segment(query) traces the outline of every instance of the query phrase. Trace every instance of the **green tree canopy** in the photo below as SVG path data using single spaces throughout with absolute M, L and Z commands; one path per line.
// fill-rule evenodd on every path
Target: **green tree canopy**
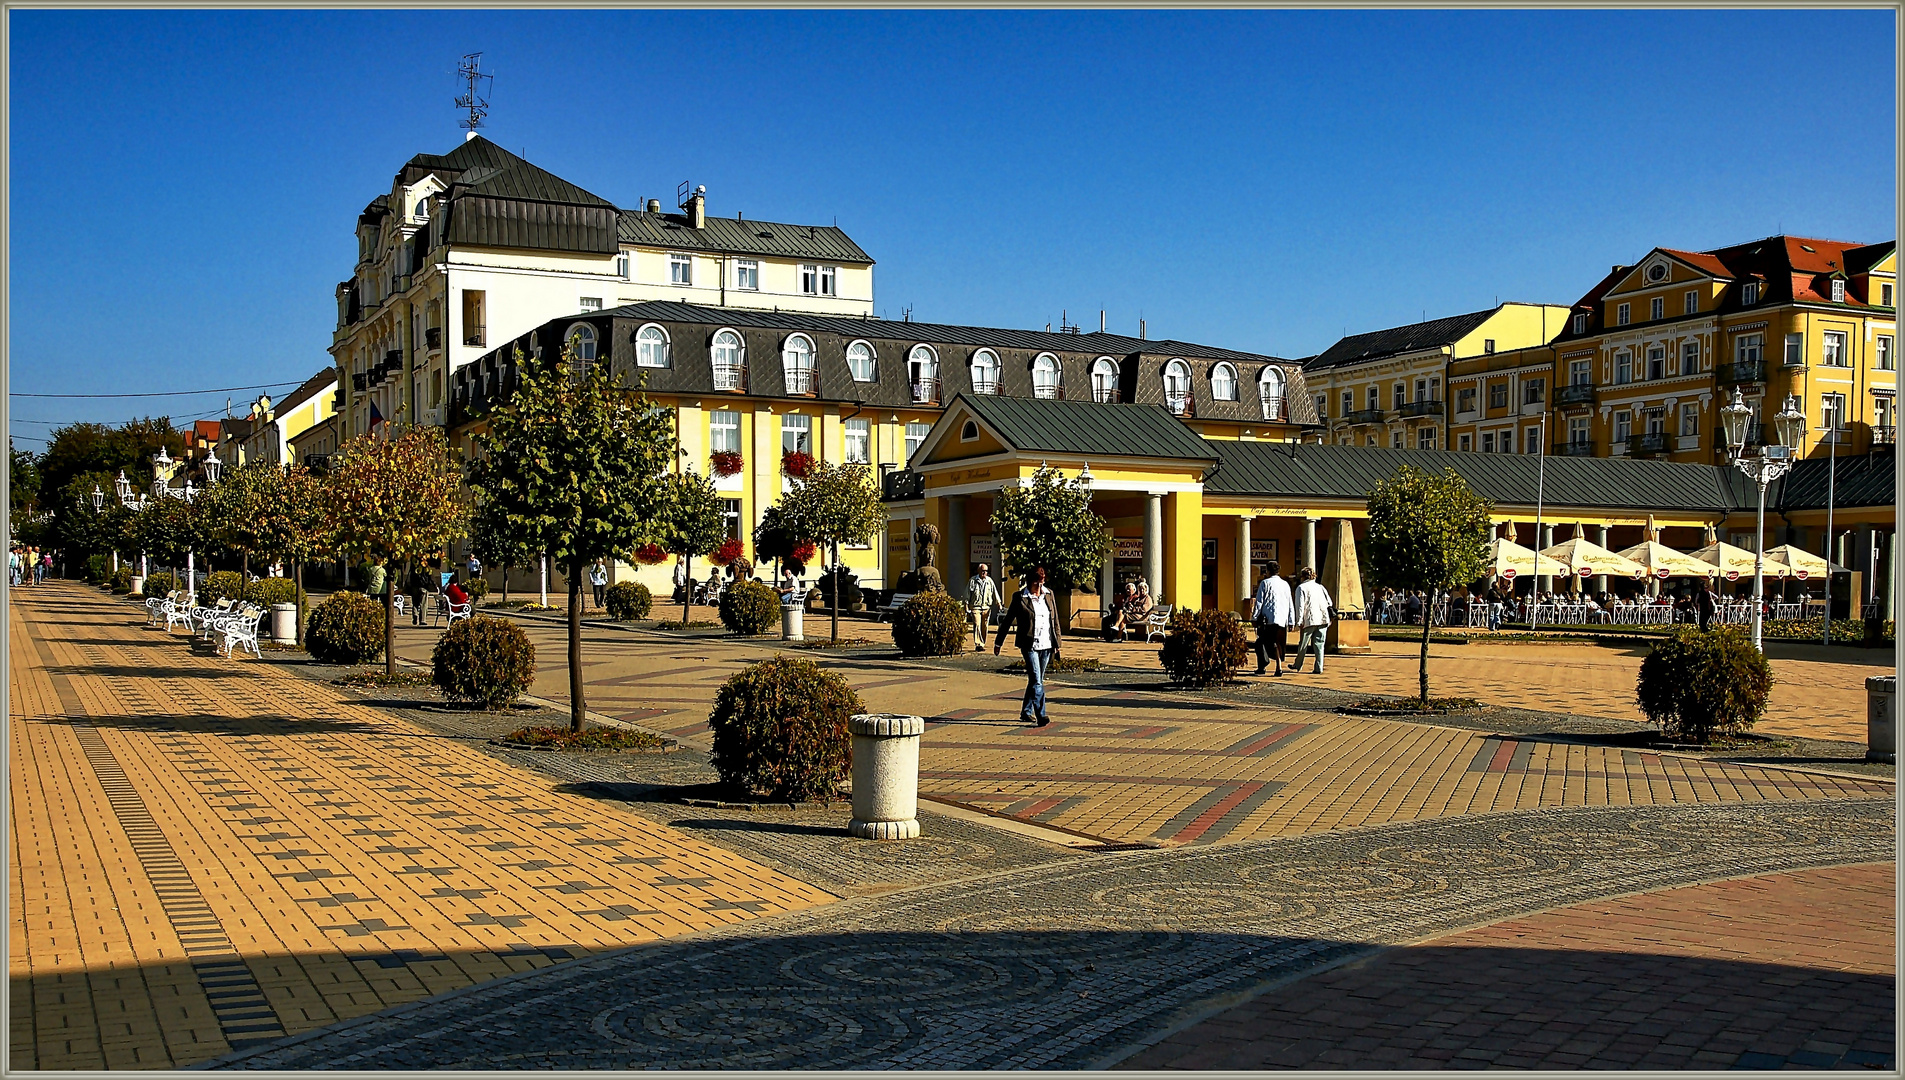
M 683 590 L 683 624 L 688 621 L 693 578 L 692 560 L 696 554 L 711 554 L 727 537 L 726 524 L 722 516 L 722 500 L 711 478 L 705 478 L 692 471 L 669 475 L 665 514 L 660 523 L 660 545 L 665 551 L 685 558 L 684 568 L 689 586 Z
M 779 504 L 790 532 L 828 550 L 832 564 L 838 565 L 840 544 L 868 544 L 885 529 L 886 520 L 879 481 L 869 466 L 816 462 L 805 476 L 794 480 Z M 841 590 L 835 587 L 831 607 L 831 640 L 838 642 L 838 602 Z
M 998 558 L 1014 577 L 1021 577 L 1033 566 L 1045 566 L 1051 585 L 1063 595 L 1079 585 L 1090 582 L 1102 566 L 1111 545 L 1111 529 L 1105 520 L 1092 511 L 1089 483 L 1079 479 L 1067 480 L 1057 468 L 1043 465 L 1029 478 L 1003 489 L 995 500 L 992 518 Z
M 1369 520 L 1366 556 L 1370 578 L 1377 584 L 1401 590 L 1420 590 L 1429 594 L 1473 582 L 1484 574 L 1492 508 L 1452 468 L 1438 476 L 1405 464 L 1370 493 L 1367 505 Z M 1425 704 L 1429 699 L 1428 652 L 1433 620 L 1425 603 L 1419 672 L 1420 698 Z

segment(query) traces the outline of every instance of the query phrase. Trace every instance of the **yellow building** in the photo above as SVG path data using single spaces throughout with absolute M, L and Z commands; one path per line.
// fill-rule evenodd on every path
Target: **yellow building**
M 1303 365 L 1319 413 L 1329 425 L 1328 443 L 1420 449 L 1448 449 L 1454 419 L 1464 403 L 1444 393 L 1451 364 L 1544 344 L 1559 327 L 1568 310 L 1558 306 L 1506 302 L 1491 309 L 1346 337 Z
M 1554 351 L 1550 346 L 1542 344 L 1451 360 L 1447 375 L 1450 398 L 1448 446 L 1454 450 L 1493 453 L 1532 453 L 1542 452 L 1542 441 L 1548 438 L 1549 388 L 1553 385 Z

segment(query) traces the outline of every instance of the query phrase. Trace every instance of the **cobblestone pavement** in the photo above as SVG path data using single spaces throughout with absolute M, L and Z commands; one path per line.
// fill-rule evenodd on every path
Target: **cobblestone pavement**
M 386 1012 L 224 1062 L 249 1068 L 706 1067 L 742 1068 L 1101 1067 L 1124 1060 L 1157 1038 L 1299 976 L 1394 946 L 1584 901 L 1710 880 L 1889 859 L 1895 843 L 1890 799 L 1840 800 L 1801 803 L 1542 810 L 1419 822 L 1267 841 L 1111 855 L 834 905 L 586 959 Z
M 1718 762 L 1699 757 L 1256 705 L 1218 694 L 1203 700 L 1106 684 L 1054 687 L 1051 726 L 1037 729 L 1016 721 L 1023 680 L 993 671 L 816 653 L 816 660 L 847 677 L 872 709 L 929 715 L 922 751 L 921 792 L 939 800 L 1124 844 L 1207 844 L 1427 818 L 1546 806 L 1743 802 L 1891 794 L 1890 782 Z M 715 638 L 671 638 L 594 626 L 586 631 L 585 674 L 592 709 L 677 736 L 689 747 L 707 747 L 706 713 L 721 682 L 744 665 L 771 653 L 775 643 Z M 536 690 L 547 697 L 566 699 L 565 629 L 555 622 L 528 620 L 524 624 L 541 657 Z M 398 637 L 402 656 L 425 659 L 435 631 L 406 629 Z
M 1895 1067 L 1895 862 L 1737 879 L 1580 904 L 1380 953 L 1278 989 L 1169 1036 L 1121 1064 L 1136 1069 L 1397 1068 L 1480 1067 L 1669 1069 Z
M 181 635 L 141 627 L 138 609 L 75 585 L 52 582 L 10 597 L 10 1063 L 16 1068 L 166 1067 L 207 1059 L 232 1049 L 573 957 L 830 902 L 825 890 L 532 772 L 511 768 L 458 739 L 438 736 L 266 663 L 216 658 Z

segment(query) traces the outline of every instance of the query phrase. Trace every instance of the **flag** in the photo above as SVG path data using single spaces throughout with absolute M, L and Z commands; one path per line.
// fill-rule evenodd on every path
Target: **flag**
M 370 402 L 370 416 L 368 430 L 374 431 L 378 424 L 384 421 L 375 401 Z

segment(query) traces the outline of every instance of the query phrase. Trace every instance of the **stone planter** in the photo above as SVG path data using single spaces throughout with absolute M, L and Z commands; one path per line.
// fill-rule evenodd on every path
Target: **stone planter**
M 280 603 L 271 605 L 270 620 L 270 637 L 273 642 L 283 644 L 294 644 L 296 640 L 298 613 L 297 605 L 292 603 Z
M 1867 678 L 1865 683 L 1868 694 L 1868 749 L 1865 760 L 1889 763 L 1895 762 L 1896 718 L 1895 685 L 1897 676 L 1877 676 Z
M 133 575 L 130 580 L 130 594 L 144 595 L 144 588 L 145 578 L 140 575 Z
M 920 828 L 917 818 L 917 789 L 920 739 L 924 731 L 924 720 L 917 716 L 897 714 L 856 714 L 848 720 L 852 739 L 852 817 L 848 825 L 851 836 L 880 840 L 899 840 L 919 837 Z
M 789 641 L 804 641 L 803 625 L 804 613 L 802 607 L 796 606 L 783 606 L 783 639 Z

